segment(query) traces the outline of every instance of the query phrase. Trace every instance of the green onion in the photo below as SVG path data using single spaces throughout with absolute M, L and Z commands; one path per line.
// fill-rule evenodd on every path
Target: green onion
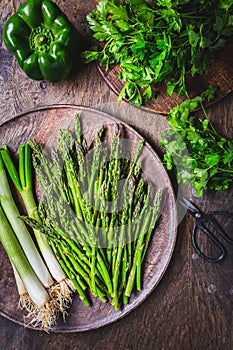
M 31 159 L 31 149 L 28 143 L 19 146 L 19 171 L 18 173 L 12 160 L 8 148 L 3 145 L 0 151 L 4 163 L 12 180 L 21 196 L 28 214 L 29 218 L 33 219 L 38 225 L 41 225 L 41 221 L 38 212 L 33 192 L 32 160 Z M 72 282 L 67 277 L 56 258 L 51 248 L 46 235 L 39 230 L 34 228 L 33 230 L 40 251 L 51 275 L 50 279 L 51 293 L 58 299 L 61 305 L 61 309 L 63 310 L 68 301 L 71 301 L 71 294 L 75 289 Z M 57 284 L 53 282 L 54 280 L 58 283 Z
M 22 156 L 23 152 L 23 148 L 20 149 L 20 179 L 13 162 L 10 157 L 9 152 L 5 145 L 0 148 L 0 220 L 1 224 L 0 229 L 0 240 L 7 254 L 12 265 L 18 290 L 20 297 L 19 303 L 20 307 L 28 312 L 27 317 L 29 323 L 46 331 L 55 323 L 60 311 L 64 315 L 74 289 L 72 282 L 68 279 L 61 269 L 57 268 L 55 272 L 60 272 L 60 279 L 62 275 L 62 278 L 59 283 L 55 283 L 32 238 L 21 216 L 12 194 L 5 169 L 4 164 L 6 165 L 11 178 L 25 200 L 26 204 L 31 210 L 30 214 L 35 219 L 37 214 L 36 205 L 32 193 L 32 174 L 31 170 L 29 149 L 27 146 L 27 152 L 24 153 L 25 157 Z M 48 258 L 49 254 L 49 248 L 53 258 L 52 263 L 56 260 L 47 240 L 46 236 L 38 231 L 36 236 L 39 245 L 44 257 Z M 29 165 L 23 170 L 23 164 Z M 54 268 L 55 263 L 51 264 Z
M 7 218 L 21 245 L 33 269 L 43 285 L 47 288 L 51 287 L 53 284 L 53 280 L 37 249 L 32 239 L 24 222 L 20 218 L 20 214 L 18 209 L 13 198 L 4 167 L 2 159 L 2 155 L 7 151 L 1 149 L 0 160 L 0 202 L 3 209 Z
M 58 310 L 57 302 L 51 298 L 32 268 L 10 224 L 5 214 L 1 204 L 0 203 L 0 220 L 1 224 L 0 229 L 0 240 L 12 264 L 17 272 L 17 284 L 20 292 L 24 294 L 25 297 L 23 303 L 21 298 L 20 304 L 28 311 L 28 316 L 32 325 L 40 326 L 43 330 L 48 330 L 55 321 L 57 316 Z M 27 292 L 23 293 L 24 287 Z M 2 196 L 1 198 L 1 202 L 2 204 Z
M 32 299 L 39 307 L 43 305 L 49 298 L 48 294 L 33 270 L 26 257 L 10 225 L 9 221 L 8 221 L 1 205 L 0 206 L 0 219 L 1 223 L 0 230 L 0 236 L 1 242 L 10 259 L 11 262 L 15 268 L 23 283 L 28 292 Z

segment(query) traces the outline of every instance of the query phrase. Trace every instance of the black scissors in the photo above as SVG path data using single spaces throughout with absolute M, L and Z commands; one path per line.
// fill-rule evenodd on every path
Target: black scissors
M 196 220 L 195 224 L 192 231 L 192 243 L 195 249 L 196 253 L 204 259 L 209 262 L 220 262 L 225 258 L 226 254 L 226 250 L 223 244 L 219 240 L 213 233 L 205 224 L 205 223 L 212 227 L 222 238 L 229 243 L 233 243 L 233 239 L 228 236 L 223 229 L 217 222 L 214 217 L 218 215 L 224 216 L 229 218 L 233 220 L 233 214 L 227 212 L 221 211 L 211 211 L 203 213 L 194 203 L 185 198 L 179 201 L 189 212 Z M 216 257 L 210 257 L 203 253 L 199 247 L 197 241 L 197 233 L 198 229 L 208 236 L 215 246 L 219 247 L 220 254 Z

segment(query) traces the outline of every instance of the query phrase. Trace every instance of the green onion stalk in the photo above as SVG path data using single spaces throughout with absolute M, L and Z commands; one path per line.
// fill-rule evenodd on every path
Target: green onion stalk
M 32 184 L 32 173 L 30 149 L 29 144 L 19 146 L 19 173 L 16 168 L 11 158 L 8 148 L 5 146 L 0 147 L 0 201 L 2 209 L 11 228 L 15 234 L 22 249 L 31 267 L 43 286 L 47 291 L 49 298 L 47 297 L 50 303 L 53 301 L 56 308 L 50 310 L 54 314 L 51 324 L 55 321 L 59 310 L 64 313 L 71 300 L 74 289 L 74 285 L 66 276 L 56 258 L 50 246 L 46 235 L 42 233 L 37 229 L 33 229 L 39 250 L 37 248 L 32 237 L 29 232 L 20 214 L 15 202 L 9 185 L 5 168 L 6 168 L 11 179 L 18 190 L 23 200 L 29 217 L 40 225 L 41 223 L 33 193 Z M 20 293 L 20 305 L 26 309 L 32 317 L 32 323 L 35 325 L 42 324 L 42 328 L 46 328 L 49 323 L 43 322 L 40 310 L 41 305 L 37 305 L 37 302 L 33 299 L 29 293 Z M 20 285 L 19 278 L 22 278 L 19 272 L 15 282 Z M 25 278 L 20 283 L 24 285 L 27 283 L 26 291 L 28 289 L 28 284 Z M 14 270 L 18 271 L 18 266 L 12 263 Z M 2 242 L 3 246 L 6 244 Z
M 1 205 L 0 206 L 0 220 L 1 224 L 0 231 L 0 240 L 9 258 L 11 263 L 14 267 L 18 282 L 18 289 L 23 297 L 25 298 L 20 300 L 20 305 L 29 312 L 26 316 L 30 318 L 30 324 L 41 327 L 44 330 L 49 330 L 56 320 L 58 313 L 58 305 L 57 301 L 51 298 L 48 292 L 41 282 L 31 266 L 9 222 Z

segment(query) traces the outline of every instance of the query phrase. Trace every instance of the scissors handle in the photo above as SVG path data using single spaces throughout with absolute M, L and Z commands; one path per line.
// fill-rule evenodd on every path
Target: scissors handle
M 226 253 L 226 251 L 224 247 L 218 239 L 214 237 L 214 236 L 202 223 L 198 223 L 194 225 L 192 232 L 192 243 L 197 254 L 205 260 L 209 262 L 213 262 L 214 263 L 222 261 L 225 257 Z M 220 255 L 215 258 L 209 257 L 201 251 L 201 250 L 198 245 L 197 240 L 196 234 L 198 229 L 199 229 L 209 237 L 210 239 L 214 244 L 214 245 L 218 247 L 220 251 Z
M 209 218 L 208 219 L 215 228 L 220 235 L 229 243 L 233 244 L 233 238 L 229 237 L 226 233 L 222 227 L 222 224 L 221 226 L 216 222 L 215 218 L 218 216 L 224 216 L 230 218 L 233 222 L 233 215 L 230 213 L 222 211 L 208 211 L 205 216 Z

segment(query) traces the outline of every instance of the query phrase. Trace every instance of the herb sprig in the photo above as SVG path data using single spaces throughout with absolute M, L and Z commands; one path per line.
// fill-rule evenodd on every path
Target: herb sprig
M 202 195 L 204 190 L 209 189 L 220 190 L 228 188 L 233 179 L 233 141 L 222 136 L 217 132 L 211 123 L 206 113 L 203 102 L 209 92 L 214 92 L 210 89 L 201 96 L 186 100 L 171 110 L 167 118 L 168 123 L 173 128 L 162 132 L 160 144 L 165 148 L 164 161 L 166 168 L 175 172 L 178 183 L 190 184 L 191 183 L 196 191 L 198 196 Z M 202 109 L 204 118 L 197 119 L 192 113 L 199 105 Z
M 119 101 L 123 98 L 137 105 L 141 105 L 145 101 L 149 100 L 154 97 L 153 83 L 165 82 L 167 86 L 167 92 L 170 96 L 174 91 L 180 94 L 188 96 L 185 78 L 188 73 L 194 76 L 207 71 L 214 58 L 214 52 L 220 49 L 225 45 L 227 38 L 233 34 L 233 10 L 232 1 L 220 0 L 216 1 L 206 0 L 160 0 L 156 1 L 136 0 L 101 0 L 97 5 L 95 10 L 87 15 L 87 20 L 94 39 L 101 43 L 99 47 L 95 46 L 82 54 L 87 63 L 96 60 L 107 70 L 111 64 L 119 64 L 120 70 L 118 78 L 126 83 L 119 95 Z

